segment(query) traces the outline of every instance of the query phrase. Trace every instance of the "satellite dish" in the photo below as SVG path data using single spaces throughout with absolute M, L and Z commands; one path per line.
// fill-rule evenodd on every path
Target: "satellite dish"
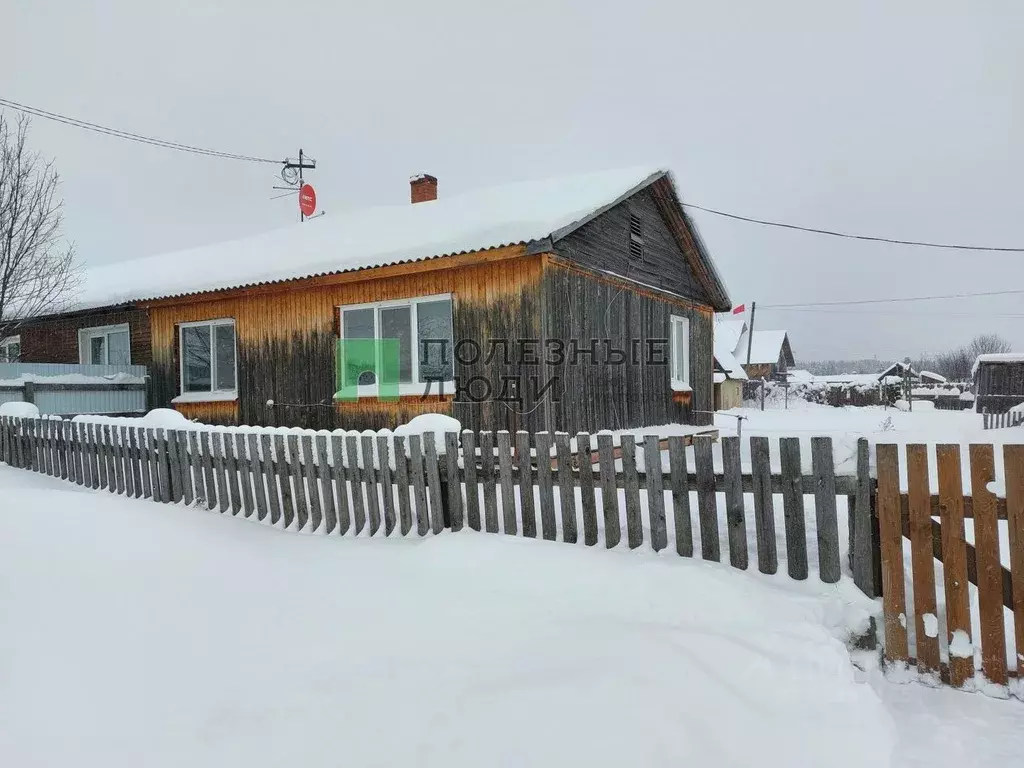
M 291 167 L 284 167 L 281 173 L 281 177 L 284 182 L 290 185 L 296 184 L 298 180 L 298 169 Z

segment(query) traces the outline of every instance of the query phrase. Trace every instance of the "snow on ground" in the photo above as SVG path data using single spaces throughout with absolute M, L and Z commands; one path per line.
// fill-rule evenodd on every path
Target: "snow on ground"
M 0 762 L 17 766 L 506 765 L 955 766 L 1000 764 L 1018 758 L 1024 706 L 916 685 L 900 686 L 855 670 L 839 638 L 845 598 L 819 584 L 770 578 L 667 555 L 604 551 L 471 532 L 397 541 L 296 536 L 212 513 L 115 497 L 0 466 L 0 616 Z

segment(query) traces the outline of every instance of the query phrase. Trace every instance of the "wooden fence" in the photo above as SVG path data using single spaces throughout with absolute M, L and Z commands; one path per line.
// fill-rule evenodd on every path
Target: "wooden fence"
M 927 445 L 906 445 L 907 493 L 901 493 L 898 446 L 877 445 L 877 511 L 879 524 L 884 612 L 885 651 L 889 662 L 914 663 L 921 672 L 939 676 L 959 688 L 975 676 L 974 648 L 980 646 L 983 676 L 990 682 L 1005 686 L 1008 674 L 1024 672 L 1020 658 L 1024 651 L 1024 445 L 1004 445 L 1005 499 L 996 497 L 989 485 L 995 478 L 994 446 L 979 444 L 969 446 L 970 495 L 963 494 L 960 445 L 936 445 L 936 473 L 930 473 Z M 944 567 L 942 588 L 945 600 L 945 627 L 941 626 L 936 596 L 936 559 Z M 907 605 L 903 537 L 910 541 L 913 606 Z M 1017 652 L 1016 671 L 1007 661 L 1006 622 L 1013 627 Z M 1000 560 L 999 521 L 1007 521 L 1009 549 L 1004 567 Z M 970 584 L 976 586 L 980 637 L 972 628 Z M 912 610 L 916 641 L 913 656 L 908 642 L 909 606 Z M 948 649 L 948 664 L 940 664 L 940 632 Z M 973 520 L 974 544 L 967 542 L 964 519 Z M 930 474 L 937 475 L 937 493 L 930 486 Z
M 836 497 L 846 496 L 860 523 L 851 522 L 851 556 L 855 573 L 871 581 L 870 483 L 866 440 L 861 445 L 858 476 L 835 476 L 830 438 L 812 439 L 812 472 L 803 474 L 799 438 L 783 438 L 780 443 L 780 472 L 772 472 L 769 439 L 751 437 L 749 471 L 741 471 L 740 438 L 722 439 L 721 471 L 716 471 L 711 438 L 695 439 L 691 467 L 684 437 L 645 436 L 639 446 L 629 434 L 616 447 L 610 434 L 578 434 L 574 448 L 567 434 L 488 432 L 444 435 L 440 452 L 431 434 L 407 436 L 212 430 L 197 428 L 166 430 L 74 421 L 16 419 L 0 417 L 0 456 L 6 463 L 66 479 L 81 485 L 160 502 L 183 502 L 326 534 L 410 535 L 469 528 L 590 545 L 620 546 L 623 528 L 629 549 L 648 543 L 656 551 L 669 547 L 666 497 L 670 498 L 672 543 L 679 556 L 694 556 L 691 490 L 696 498 L 700 553 L 704 560 L 721 561 L 723 540 L 732 566 L 746 570 L 750 562 L 744 494 L 753 494 L 754 547 L 759 570 L 775 574 L 781 558 L 789 576 L 803 580 L 810 574 L 804 495 L 813 495 L 817 557 L 814 570 L 825 583 L 838 582 L 841 569 Z M 785 554 L 777 553 L 775 495 L 782 495 Z M 725 535 L 720 537 L 719 494 L 723 494 Z
M 1015 427 L 1024 423 L 1024 412 L 1007 411 L 1000 413 L 983 412 L 983 428 L 987 430 L 992 429 Z

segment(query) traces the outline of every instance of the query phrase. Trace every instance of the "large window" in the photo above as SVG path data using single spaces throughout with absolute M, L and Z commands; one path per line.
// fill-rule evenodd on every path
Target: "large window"
M 208 393 L 234 396 L 237 391 L 235 320 L 223 319 L 196 323 L 181 324 L 180 330 L 181 389 L 182 395 Z
M 131 364 L 129 325 L 124 324 L 80 329 L 79 337 L 80 363 L 88 365 L 110 365 L 127 366 Z
M 671 388 L 676 391 L 690 391 L 689 374 L 689 320 L 685 317 L 673 315 L 670 317 L 671 325 L 670 352 Z
M 10 336 L 0 340 L 0 363 L 9 363 L 18 362 L 20 358 L 20 336 Z
M 452 305 L 450 296 L 442 295 L 371 304 L 340 307 L 341 336 L 345 341 L 358 339 L 397 340 L 399 391 L 408 394 L 422 392 L 426 383 L 430 381 L 452 382 L 454 378 Z M 355 354 L 340 363 L 348 368 L 347 375 L 349 382 L 358 375 L 359 395 L 373 395 L 377 393 L 377 370 L 381 369 L 380 354 L 390 347 L 382 344 L 372 371 L 368 368 L 364 354 Z

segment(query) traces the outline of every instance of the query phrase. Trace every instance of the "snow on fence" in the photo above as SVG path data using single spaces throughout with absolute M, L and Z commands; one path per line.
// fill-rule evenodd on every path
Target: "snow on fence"
M 937 494 L 930 489 L 929 448 L 922 444 L 906 446 L 906 492 L 901 492 L 899 447 L 883 443 L 876 446 L 877 502 L 883 594 L 885 654 L 891 664 L 915 664 L 919 673 L 949 682 L 956 687 L 973 687 L 977 656 L 985 682 L 1006 687 L 1009 674 L 1024 675 L 1024 445 L 1003 445 L 1005 499 L 996 495 L 994 446 L 974 443 L 968 448 L 971 495 L 964 495 L 960 445 L 935 445 Z M 909 539 L 910 569 L 904 567 L 905 539 Z M 966 539 L 965 519 L 972 524 L 973 544 Z M 935 587 L 939 580 L 945 609 L 941 611 Z M 907 601 L 907 585 L 913 592 L 910 605 Z M 976 603 L 976 615 L 972 618 L 971 603 Z
M 144 366 L 87 365 L 16 363 L 0 363 L 0 405 L 7 402 L 23 402 L 35 404 L 40 413 L 66 416 L 87 413 L 127 414 L 147 412 L 146 385 L 147 370 Z
M 813 438 L 810 474 L 802 472 L 800 439 L 781 439 L 779 472 L 773 472 L 768 438 L 752 437 L 750 471 L 742 473 L 739 437 L 723 438 L 721 471 L 716 471 L 711 438 L 644 435 L 639 447 L 633 435 L 580 434 L 572 441 L 567 434 L 490 432 L 407 435 L 242 428 L 228 430 L 183 423 L 183 429 L 164 429 L 115 423 L 0 417 L 0 458 L 9 464 L 133 497 L 197 505 L 305 531 L 329 534 L 409 535 L 415 525 L 417 535 L 469 528 L 590 545 L 618 546 L 641 547 L 646 539 L 655 551 L 667 549 L 671 537 L 678 556 L 693 557 L 696 541 L 703 559 L 721 561 L 724 543 L 732 567 L 749 568 L 752 532 L 755 566 L 764 573 L 777 573 L 780 560 L 791 578 L 804 579 L 814 572 L 826 583 L 838 582 L 842 570 L 836 498 L 846 496 L 851 514 L 850 555 L 856 580 L 867 583 L 873 578 L 867 442 L 859 445 L 857 476 L 835 475 L 831 438 Z M 774 495 L 782 495 L 783 526 L 777 538 Z M 753 494 L 753 519 L 749 521 L 743 494 Z M 805 495 L 814 496 L 810 527 L 805 512 Z M 691 490 L 696 499 L 696 528 L 691 517 Z M 719 515 L 719 495 L 724 498 L 724 515 Z M 686 446 L 692 440 L 693 467 Z
M 983 413 L 983 428 L 987 430 L 992 429 L 1015 427 L 1024 423 L 1024 412 L 1011 410 L 1003 413 Z

